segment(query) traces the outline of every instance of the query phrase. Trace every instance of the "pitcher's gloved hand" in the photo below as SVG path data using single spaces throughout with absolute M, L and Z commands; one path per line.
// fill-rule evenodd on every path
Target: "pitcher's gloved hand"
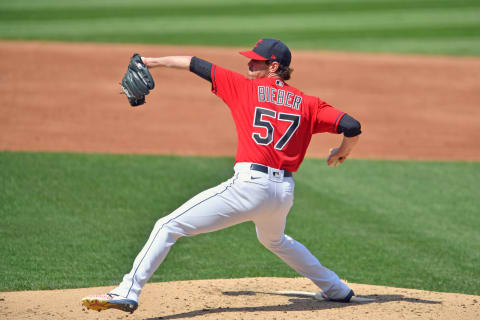
M 145 103 L 145 95 L 149 94 L 154 87 L 154 81 L 147 67 L 143 62 L 140 55 L 137 53 L 135 53 L 130 60 L 127 70 L 121 82 L 121 86 L 123 91 L 127 97 L 131 106 L 136 106 L 141 105 Z

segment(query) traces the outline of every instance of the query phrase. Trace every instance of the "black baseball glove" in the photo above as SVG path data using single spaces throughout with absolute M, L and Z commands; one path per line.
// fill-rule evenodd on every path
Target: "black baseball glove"
M 121 82 L 121 86 L 123 91 L 128 98 L 129 102 L 132 107 L 141 105 L 145 103 L 145 95 L 149 94 L 150 90 L 154 89 L 154 80 L 145 64 L 143 62 L 140 55 L 137 53 L 135 53 L 130 60 L 127 70 Z

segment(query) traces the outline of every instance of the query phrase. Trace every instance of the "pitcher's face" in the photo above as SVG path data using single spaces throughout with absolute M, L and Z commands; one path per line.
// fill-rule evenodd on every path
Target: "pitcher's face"
M 248 62 L 248 67 L 247 78 L 251 80 L 267 77 L 269 73 L 269 68 L 266 63 L 266 61 L 258 60 L 253 60 L 253 59 Z

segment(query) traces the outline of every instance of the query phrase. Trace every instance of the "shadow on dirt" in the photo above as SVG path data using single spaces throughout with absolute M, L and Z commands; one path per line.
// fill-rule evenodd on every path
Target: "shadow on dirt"
M 322 310 L 348 307 L 354 305 L 377 303 L 382 303 L 396 301 L 402 301 L 414 303 L 431 304 L 441 304 L 441 301 L 435 301 L 413 298 L 404 297 L 403 295 L 362 295 L 361 297 L 376 299 L 372 302 L 352 303 L 347 303 L 323 301 L 318 301 L 311 298 L 299 297 L 294 294 L 285 295 L 293 298 L 289 300 L 290 304 L 284 304 L 267 306 L 223 308 L 216 308 L 196 310 L 182 313 L 169 315 L 153 318 L 148 318 L 145 320 L 157 320 L 176 319 L 191 318 L 208 314 L 218 314 L 230 312 L 270 312 L 297 311 Z M 240 296 L 247 295 L 251 296 L 259 294 L 275 295 L 279 295 L 278 293 L 246 291 L 228 291 L 221 294 L 232 296 Z

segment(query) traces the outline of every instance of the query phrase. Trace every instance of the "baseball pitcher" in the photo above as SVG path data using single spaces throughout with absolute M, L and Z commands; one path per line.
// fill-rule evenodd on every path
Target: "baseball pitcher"
M 106 294 L 86 297 L 81 301 L 87 308 L 100 311 L 111 308 L 132 312 L 137 308 L 139 296 L 143 287 L 165 258 L 171 248 L 180 237 L 216 231 L 250 220 L 255 224 L 258 240 L 298 273 L 308 278 L 321 289 L 322 296 L 332 301 L 350 302 L 354 293 L 335 273 L 322 265 L 305 246 L 284 233 L 287 215 L 293 203 L 295 182 L 293 177 L 303 160 L 312 135 L 326 132 L 343 135 L 343 139 L 338 148 L 332 148 L 326 162 L 330 166 L 335 166 L 344 162 L 358 141 L 361 130 L 360 123 L 349 115 L 336 109 L 319 98 L 308 95 L 288 84 L 291 74 L 291 52 L 283 42 L 273 39 L 260 39 L 252 50 L 239 52 L 249 59 L 247 75 L 242 75 L 194 56 L 172 56 L 152 58 L 135 55 L 137 69 L 148 72 L 150 68 L 163 67 L 188 70 L 211 83 L 211 91 L 224 101 L 230 110 L 236 126 L 238 141 L 233 177 L 217 186 L 202 192 L 186 202 L 173 212 L 157 221 L 145 245 L 135 259 L 131 271 L 125 275 L 118 287 Z M 128 75 L 128 71 L 121 85 L 132 106 L 144 103 L 144 97 L 153 86 L 153 81 L 149 74 Z M 144 94 L 137 88 L 146 87 Z

